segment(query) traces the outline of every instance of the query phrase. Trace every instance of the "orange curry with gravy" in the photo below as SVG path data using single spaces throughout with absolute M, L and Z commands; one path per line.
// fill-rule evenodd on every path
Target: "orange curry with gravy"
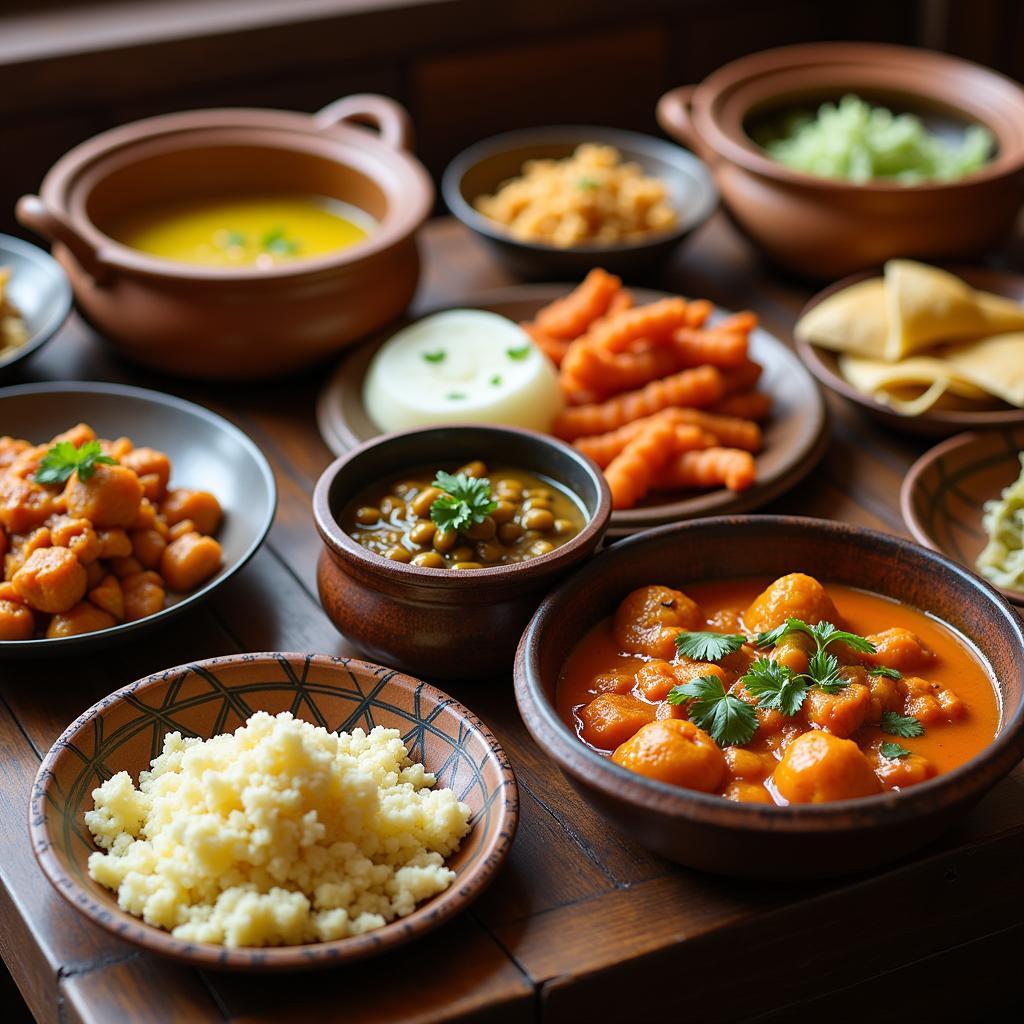
M 918 610 L 878 595 L 793 574 L 775 581 L 731 580 L 693 585 L 685 593 L 662 586 L 641 587 L 626 597 L 613 617 L 600 623 L 578 643 L 563 671 L 556 698 L 560 715 L 585 743 L 628 769 L 658 780 L 744 802 L 787 804 L 841 800 L 905 788 L 962 765 L 991 742 L 999 726 L 1000 708 L 990 671 L 968 641 L 948 626 Z

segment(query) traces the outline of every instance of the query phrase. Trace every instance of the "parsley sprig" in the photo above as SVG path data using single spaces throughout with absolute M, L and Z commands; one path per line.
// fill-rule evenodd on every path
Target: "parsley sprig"
M 748 641 L 743 634 L 725 634 L 707 631 L 709 632 L 681 632 L 675 638 L 675 645 L 678 651 L 685 656 L 699 661 L 716 662 L 737 651 Z
M 720 678 L 715 675 L 708 675 L 673 687 L 665 698 L 670 704 L 677 705 L 689 702 L 688 713 L 690 721 L 709 734 L 719 746 L 744 745 L 750 742 L 758 726 L 758 721 L 754 707 L 726 691 Z
M 490 481 L 485 478 L 474 478 L 461 473 L 455 475 L 439 470 L 432 485 L 444 492 L 430 506 L 430 517 L 438 528 L 444 530 L 462 530 L 474 524 L 480 523 L 497 508 L 497 503 L 493 498 Z
M 104 454 L 98 440 L 89 440 L 77 447 L 69 441 L 60 441 L 48 450 L 41 461 L 33 477 L 36 482 L 45 485 L 63 484 L 76 470 L 80 480 L 87 480 L 95 473 L 97 464 L 116 464 L 117 460 Z

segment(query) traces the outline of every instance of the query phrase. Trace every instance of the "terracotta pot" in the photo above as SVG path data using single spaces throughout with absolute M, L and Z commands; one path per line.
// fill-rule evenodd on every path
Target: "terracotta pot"
M 624 834 L 679 863 L 726 875 L 799 880 L 862 871 L 902 856 L 937 837 L 1024 757 L 1024 632 L 1014 611 L 990 585 L 946 558 L 900 538 L 844 524 L 799 517 L 741 516 L 712 518 L 658 528 L 622 541 L 600 554 L 544 601 L 524 634 L 515 659 L 516 702 L 530 732 L 584 798 Z M 961 767 L 903 791 L 830 803 L 781 807 L 740 803 L 651 780 L 626 770 L 582 743 L 555 710 L 555 689 L 562 667 L 579 638 L 611 613 L 632 589 L 655 582 L 685 590 L 688 583 L 714 579 L 776 577 L 797 569 L 826 581 L 867 589 L 932 613 L 970 638 L 993 669 L 1001 699 L 1002 721 L 993 743 Z
M 835 278 L 898 256 L 972 259 L 999 243 L 1010 232 L 1024 196 L 1024 90 L 1007 78 L 975 64 L 935 52 L 877 44 L 823 43 L 780 48 L 744 57 L 721 68 L 699 85 L 676 88 L 661 98 L 656 112 L 663 130 L 695 150 L 710 167 L 724 201 L 735 222 L 766 255 L 785 268 L 813 278 Z M 861 185 L 815 177 L 788 169 L 768 156 L 747 134 L 754 122 L 792 108 L 808 108 L 853 92 L 866 100 L 919 114 L 930 128 L 947 129 L 978 121 L 992 130 L 999 148 L 989 164 L 961 181 L 910 186 L 880 182 Z
M 314 520 L 325 546 L 318 563 L 318 586 L 323 607 L 338 629 L 362 650 L 383 663 L 432 678 L 451 679 L 488 677 L 510 672 L 519 636 L 545 593 L 598 548 L 609 523 L 611 502 L 604 476 L 593 462 L 566 444 L 532 431 L 490 426 L 445 426 L 389 434 L 362 445 L 329 466 L 317 483 L 313 499 Z M 493 463 L 513 466 L 549 477 L 578 495 L 586 509 L 589 521 L 577 536 L 548 554 L 523 562 L 464 572 L 424 568 L 387 559 L 362 547 L 342 530 L 338 520 L 345 505 L 364 489 L 380 480 L 416 468 L 444 468 L 482 456 Z
M 340 100 L 314 115 L 270 110 L 232 109 L 184 112 L 139 121 L 101 134 L 71 150 L 47 173 L 38 196 L 23 196 L 17 207 L 18 220 L 53 242 L 53 252 L 70 277 L 80 312 L 126 356 L 157 369 L 187 376 L 229 379 L 264 377 L 292 371 L 322 359 L 401 315 L 410 301 L 420 276 L 415 234 L 431 210 L 434 191 L 424 167 L 408 153 L 409 119 L 401 106 L 384 96 L 362 95 Z M 114 218 L 128 210 L 179 198 L 237 190 L 325 195 L 346 201 L 370 213 L 379 223 L 368 239 L 338 252 L 263 269 L 229 269 L 195 266 L 154 257 L 121 244 L 105 232 Z M 367 119 L 380 129 L 379 137 L 347 122 Z

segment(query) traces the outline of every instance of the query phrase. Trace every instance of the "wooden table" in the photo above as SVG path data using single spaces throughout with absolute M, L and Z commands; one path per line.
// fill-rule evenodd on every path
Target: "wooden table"
M 974 1019 L 1012 998 L 1024 945 L 1024 769 L 1018 767 L 954 832 L 910 862 L 840 882 L 801 887 L 731 882 L 679 869 L 622 838 L 586 807 L 527 734 L 516 711 L 510 684 L 449 687 L 492 726 L 513 761 L 521 787 L 522 819 L 509 861 L 494 885 L 467 914 L 417 944 L 351 968 L 288 978 L 198 972 L 137 951 L 89 924 L 52 891 L 34 862 L 26 830 L 27 796 L 41 756 L 70 720 L 107 692 L 161 667 L 245 649 L 353 653 L 319 608 L 313 574 L 319 544 L 310 513 L 311 488 L 331 457 L 315 430 L 314 401 L 324 373 L 266 385 L 208 385 L 151 377 L 115 359 L 81 322 L 73 319 L 55 341 L 30 362 L 23 379 L 119 379 L 183 395 L 225 414 L 255 439 L 273 464 L 280 493 L 278 516 L 267 543 L 247 568 L 206 605 L 136 644 L 70 661 L 0 663 L 0 950 L 36 1018 L 45 1022 L 188 1021 L 483 1021 L 808 1020 L 817 1012 L 832 1021 L 890 1020 L 907 1013 L 933 1021 Z M 833 440 L 819 469 L 769 510 L 823 516 L 904 534 L 897 504 L 899 481 L 924 444 L 886 433 L 840 403 L 831 402 Z M 752 307 L 774 333 L 786 338 L 807 289 L 770 275 L 720 217 L 687 244 L 661 284 L 735 308 Z M 453 221 L 438 221 L 424 232 L 425 279 L 416 305 L 420 309 L 510 282 L 477 242 Z

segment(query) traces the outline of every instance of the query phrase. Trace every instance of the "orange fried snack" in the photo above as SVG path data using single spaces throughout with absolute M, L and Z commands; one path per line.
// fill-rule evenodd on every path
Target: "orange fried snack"
M 675 354 L 666 347 L 650 348 L 639 351 L 612 352 L 590 340 L 589 334 L 570 343 L 562 364 L 564 373 L 576 382 L 598 394 L 606 397 L 621 391 L 635 389 L 655 380 L 671 374 L 679 368 Z
M 765 419 L 770 414 L 772 406 L 772 398 L 768 393 L 753 391 L 748 391 L 740 393 L 729 395 L 714 406 L 712 411 L 716 414 L 753 421 L 759 421 Z M 744 445 L 735 445 L 735 447 L 747 447 Z
M 557 367 L 561 365 L 571 342 L 565 339 L 555 337 L 540 329 L 534 322 L 521 322 L 520 327 L 530 336 L 533 341 Z
M 677 424 L 663 413 L 635 421 L 616 430 L 603 434 L 579 438 L 574 442 L 574 446 L 592 459 L 604 470 L 640 433 L 662 424 L 668 424 L 674 431 L 674 447 L 676 452 L 710 447 L 720 444 L 720 439 L 691 424 Z
M 620 352 L 629 347 L 631 343 L 643 338 L 649 344 L 668 341 L 673 331 L 686 324 L 687 302 L 679 297 L 661 299 L 648 305 L 631 308 L 613 317 L 607 317 L 588 331 L 588 338 L 594 344 L 611 352 Z
M 742 331 L 721 328 L 701 329 L 682 327 L 673 334 L 671 350 L 679 367 L 690 367 L 708 364 L 723 368 L 734 368 L 746 363 L 748 348 L 748 334 Z
M 601 403 L 577 406 L 564 410 L 555 420 L 551 431 L 557 436 L 570 441 L 580 437 L 608 432 L 639 418 L 652 415 L 668 407 L 677 406 L 705 408 L 714 404 L 722 398 L 725 390 L 722 375 L 715 367 L 703 366 L 684 371 L 650 383 L 641 389 L 624 393 Z
M 613 509 L 631 509 L 651 488 L 659 473 L 675 452 L 675 427 L 668 423 L 662 422 L 649 425 L 630 441 L 605 469 L 605 475 L 611 492 Z
M 571 340 L 581 335 L 596 320 L 605 315 L 621 286 L 621 280 L 598 267 L 590 271 L 582 283 L 566 296 L 551 303 L 536 315 L 534 323 L 544 333 L 555 338 Z
M 685 451 L 673 458 L 665 467 L 658 479 L 656 487 L 660 490 L 679 490 L 691 488 L 711 488 L 723 485 L 734 491 L 741 491 L 748 488 L 755 482 L 756 476 L 754 460 L 749 452 L 730 448 L 712 447 L 702 450 Z
M 752 390 L 756 385 L 763 371 L 759 364 L 746 358 L 738 367 L 723 371 L 722 377 L 726 395 L 731 395 Z

